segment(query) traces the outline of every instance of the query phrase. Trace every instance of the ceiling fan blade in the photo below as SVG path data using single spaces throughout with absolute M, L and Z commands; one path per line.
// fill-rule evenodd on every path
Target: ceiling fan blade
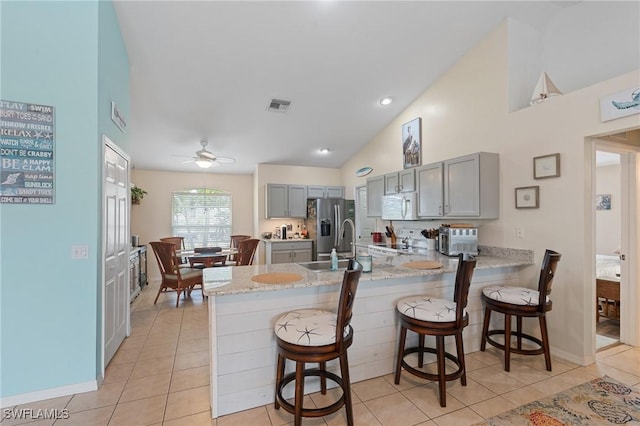
M 236 160 L 234 158 L 226 157 L 221 157 L 217 156 L 219 157 L 215 157 L 214 161 L 223 164 L 230 164 L 235 163 Z
M 192 157 L 191 159 L 182 161 L 181 160 L 180 164 L 184 164 L 191 163 L 195 161 Z

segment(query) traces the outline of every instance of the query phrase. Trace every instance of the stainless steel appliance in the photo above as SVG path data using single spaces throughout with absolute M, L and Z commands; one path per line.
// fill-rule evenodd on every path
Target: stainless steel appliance
M 338 235 L 340 227 L 343 221 L 348 218 L 355 222 L 355 205 L 353 200 L 336 199 L 328 198 L 326 199 L 311 199 L 307 200 L 307 226 L 309 238 L 315 240 L 313 255 L 313 260 L 329 260 L 331 249 L 335 248 L 339 255 L 349 256 L 352 252 L 353 230 L 351 226 L 344 226 L 343 235 Z
M 402 193 L 383 196 L 382 205 L 382 220 L 417 220 L 417 192 L 409 192 L 407 193 Z
M 448 256 L 455 256 L 461 253 L 472 255 L 478 255 L 478 249 L 477 241 L 478 235 L 478 229 L 470 227 L 439 227 L 439 252 Z

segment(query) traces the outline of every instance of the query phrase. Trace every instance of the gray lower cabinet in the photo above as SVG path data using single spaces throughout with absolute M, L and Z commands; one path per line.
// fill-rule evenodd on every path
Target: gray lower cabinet
M 289 240 L 285 241 L 265 241 L 266 245 L 266 256 L 265 260 L 266 264 L 289 263 L 296 263 L 312 261 L 313 251 L 313 241 L 309 240 Z
M 416 169 L 418 197 L 418 216 L 425 218 L 465 218 L 494 219 L 499 217 L 499 154 L 481 152 L 447 160 L 442 162 L 429 164 Z

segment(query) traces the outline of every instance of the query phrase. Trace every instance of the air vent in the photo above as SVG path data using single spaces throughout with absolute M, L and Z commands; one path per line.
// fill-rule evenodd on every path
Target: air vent
M 269 105 L 268 110 L 274 112 L 279 112 L 284 113 L 288 111 L 290 107 L 291 103 L 291 101 L 276 99 L 272 99 Z

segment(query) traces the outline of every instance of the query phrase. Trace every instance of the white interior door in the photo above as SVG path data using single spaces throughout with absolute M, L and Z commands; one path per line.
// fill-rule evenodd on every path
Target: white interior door
M 129 160 L 108 138 L 104 137 L 103 190 L 103 269 L 104 273 L 103 288 L 103 369 L 109 362 L 126 336 L 129 332 L 129 283 L 130 223 L 129 214 L 130 208 L 129 199 Z
M 367 216 L 367 185 L 355 187 L 355 196 L 356 218 L 355 222 L 356 226 L 357 240 L 361 242 L 370 242 L 372 237 L 371 233 L 375 231 L 376 223 L 376 218 Z

